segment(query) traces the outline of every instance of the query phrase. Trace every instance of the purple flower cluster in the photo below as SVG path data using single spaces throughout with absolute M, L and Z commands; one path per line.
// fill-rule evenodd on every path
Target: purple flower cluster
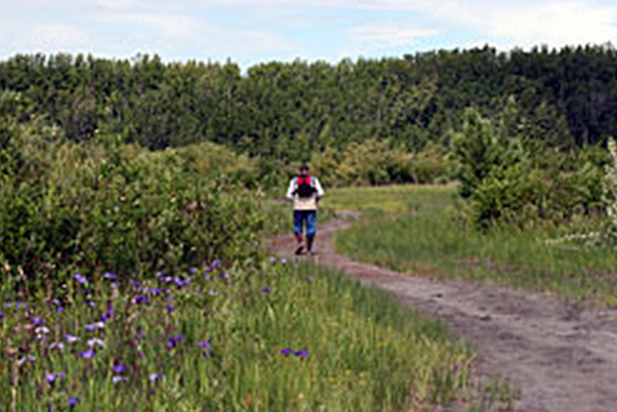
M 201 349 L 203 358 L 207 358 L 213 356 L 213 350 L 211 345 L 209 341 L 205 340 L 203 340 L 198 343 L 198 348 Z
M 67 375 L 63 372 L 59 373 L 46 373 L 45 375 L 45 379 L 49 385 L 53 385 L 58 379 L 65 379 Z
M 47 301 L 48 312 L 40 316 L 24 302 L 4 303 L 4 311 L 0 312 L 0 322 L 19 310 L 25 309 L 21 315 L 26 321 L 24 351 L 20 346 L 17 364 L 25 373 L 40 373 L 41 367 L 52 368 L 56 365 L 71 365 L 70 361 L 57 364 L 56 360 L 71 356 L 80 361 L 74 363 L 77 367 L 63 372 L 49 371 L 37 380 L 43 383 L 41 387 L 54 401 L 47 404 L 48 409 L 54 408 L 59 399 L 65 399 L 69 409 L 75 409 L 83 401 L 75 392 L 63 393 L 69 389 L 73 391 L 78 390 L 80 379 L 90 379 L 89 374 L 102 376 L 119 385 L 125 382 L 139 382 L 138 377 L 149 383 L 161 382 L 166 377 L 162 370 L 148 371 L 140 360 L 150 355 L 153 346 L 170 350 L 170 356 L 156 362 L 158 368 L 185 354 L 210 358 L 214 356 L 212 341 L 204 339 L 197 343 L 198 351 L 191 351 L 186 343 L 193 343 L 181 332 L 173 333 L 178 317 L 173 315 L 195 286 L 194 297 L 198 297 L 207 305 L 220 290 L 231 278 L 220 261 L 216 260 L 203 273 L 194 267 L 179 275 L 157 272 L 156 279 L 144 281 L 128 280 L 126 290 L 121 293 L 117 290 L 120 276 L 111 272 L 89 278 L 79 273 L 74 273 L 67 283 L 66 294 Z M 145 305 L 155 311 L 154 317 L 140 313 Z M 271 287 L 264 286 L 261 293 L 271 293 Z M 118 348 L 114 346 L 118 342 L 126 343 L 126 347 Z M 50 360 L 37 361 L 38 354 Z M 72 318 L 73 311 L 80 313 Z M 163 311 L 169 316 L 159 316 Z M 67 373 L 71 374 L 70 385 Z
M 309 352 L 306 349 L 295 351 L 293 349 L 286 347 L 285 347 L 281 349 L 281 354 L 284 356 L 288 356 L 292 355 L 299 358 L 306 358 L 309 356 Z
M 180 343 L 182 343 L 184 339 L 184 335 L 181 333 L 180 332 L 177 336 L 173 336 L 168 339 L 167 344 L 168 348 L 173 348 L 177 347 Z

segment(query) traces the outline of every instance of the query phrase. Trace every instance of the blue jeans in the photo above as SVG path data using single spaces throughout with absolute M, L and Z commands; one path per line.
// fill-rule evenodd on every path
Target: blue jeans
M 315 237 L 316 233 L 316 226 L 317 214 L 315 210 L 294 210 L 293 216 L 294 224 L 294 235 L 302 234 L 304 226 L 306 224 L 306 237 L 311 238 Z

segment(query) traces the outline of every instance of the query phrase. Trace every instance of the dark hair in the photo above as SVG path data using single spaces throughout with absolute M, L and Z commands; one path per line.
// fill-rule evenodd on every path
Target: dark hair
M 300 167 L 301 172 L 303 170 L 309 171 L 307 170 L 309 170 L 309 166 L 306 164 L 302 164 Z

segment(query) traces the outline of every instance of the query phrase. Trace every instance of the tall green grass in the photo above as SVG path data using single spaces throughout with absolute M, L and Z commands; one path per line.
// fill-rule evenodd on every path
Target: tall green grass
M 450 204 L 455 188 L 451 185 L 424 185 L 420 186 L 404 185 L 392 186 L 336 188 L 328 191 L 322 202 L 324 207 L 339 211 L 344 210 L 358 211 L 368 215 L 400 214 L 415 211 L 427 204 L 430 204 L 437 208 Z
M 272 258 L 258 270 L 225 269 L 216 264 L 202 271 L 192 270 L 173 277 L 163 273 L 116 288 L 112 280 L 75 278 L 66 285 L 67 294 L 56 299 L 40 297 L 27 302 L 15 302 L 6 289 L 0 324 L 0 345 L 7 355 L 0 357 L 0 398 L 7 411 L 55 410 L 108 411 L 128 410 L 141 411 L 373 411 L 420 410 L 437 405 L 449 405 L 472 387 L 470 376 L 474 353 L 459 342 L 454 344 L 441 324 L 420 317 L 391 297 L 348 280 L 342 276 L 313 266 L 298 266 Z M 93 337 L 102 340 L 91 357 L 84 357 Z M 80 340 L 74 342 L 67 338 L 69 334 Z M 80 402 L 71 409 L 69 401 Z
M 454 188 L 430 187 L 407 187 L 399 189 L 410 198 L 420 201 L 416 213 L 359 223 L 337 237 L 337 247 L 343 252 L 363 261 L 367 261 L 412 274 L 427 275 L 437 275 L 443 278 L 458 278 L 497 282 L 518 287 L 535 289 L 554 293 L 571 300 L 590 299 L 609 306 L 617 306 L 617 257 L 613 249 L 590 247 L 580 245 L 556 244 L 551 241 L 570 228 L 562 228 L 523 230 L 509 225 L 485 231 L 478 231 L 455 220 L 450 212 L 455 205 Z M 350 196 L 353 192 L 344 194 Z

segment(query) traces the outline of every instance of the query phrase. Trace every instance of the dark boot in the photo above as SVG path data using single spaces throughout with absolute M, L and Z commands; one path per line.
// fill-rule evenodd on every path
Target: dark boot
M 297 247 L 295 251 L 295 255 L 302 255 L 303 253 L 304 248 L 303 243 L 303 238 L 302 234 L 296 234 L 297 246 Z
M 314 237 L 308 237 L 306 238 L 307 244 L 307 251 L 309 254 L 312 253 L 312 249 L 314 240 Z

